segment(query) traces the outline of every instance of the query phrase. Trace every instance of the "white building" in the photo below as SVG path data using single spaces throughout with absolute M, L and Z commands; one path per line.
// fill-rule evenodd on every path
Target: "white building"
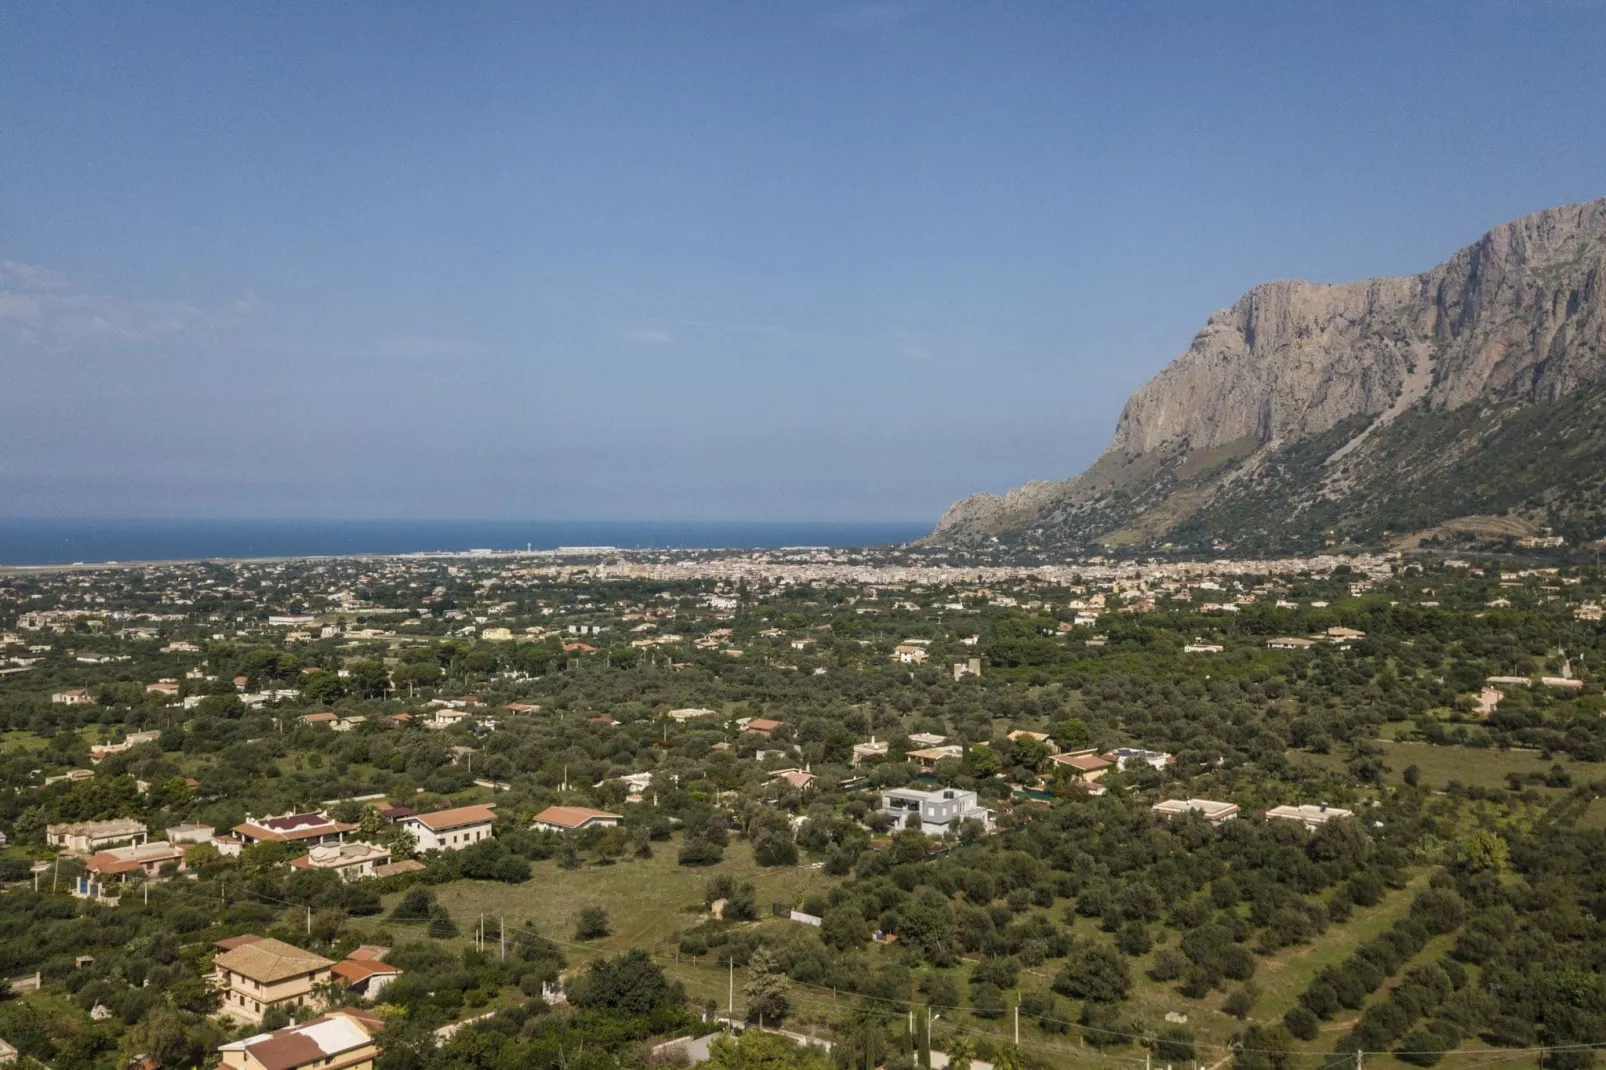
M 354 881 L 374 876 L 375 867 L 389 863 L 392 857 L 387 849 L 368 843 L 354 841 L 334 844 L 323 844 L 312 847 L 307 855 L 292 860 L 289 865 L 302 870 L 329 870 L 335 872 L 345 881 Z
M 492 804 L 480 804 L 403 817 L 398 823 L 413 833 L 420 851 L 441 850 L 461 850 L 473 844 L 493 837 L 493 824 L 496 816 Z
M 1326 806 L 1326 804 L 1303 804 L 1299 805 L 1280 805 L 1266 811 L 1267 819 L 1299 821 L 1312 830 L 1335 819 L 1354 817 L 1352 810 Z
M 905 788 L 883 790 L 880 811 L 897 818 L 901 826 L 913 814 L 919 814 L 920 830 L 929 835 L 940 835 L 948 831 L 952 824 L 968 819 L 978 820 L 989 830 L 994 829 L 994 816 L 992 810 L 979 806 L 977 792 L 954 789 L 942 789 L 927 791 Z
M 1192 813 L 1199 814 L 1212 824 L 1218 824 L 1235 819 L 1239 812 L 1239 807 L 1235 804 L 1203 799 L 1190 798 L 1185 800 L 1173 799 L 1165 800 L 1152 806 L 1151 811 L 1164 817 L 1182 816 Z
M 114 846 L 145 843 L 148 837 L 146 825 L 138 820 L 125 818 L 111 820 L 48 825 L 47 830 L 47 841 L 50 845 L 78 855 L 88 855 Z

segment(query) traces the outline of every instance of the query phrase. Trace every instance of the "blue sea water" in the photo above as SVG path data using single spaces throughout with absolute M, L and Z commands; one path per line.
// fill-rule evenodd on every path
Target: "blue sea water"
M 621 548 L 770 548 L 786 546 L 864 546 L 906 542 L 927 533 L 931 525 L 919 523 L 562 521 L 390 520 L 340 521 L 318 520 L 172 520 L 126 519 L 104 520 L 0 519 L 0 565 L 35 565 L 195 559 L 380 554 L 481 549 L 551 549 L 563 546 L 609 546 Z

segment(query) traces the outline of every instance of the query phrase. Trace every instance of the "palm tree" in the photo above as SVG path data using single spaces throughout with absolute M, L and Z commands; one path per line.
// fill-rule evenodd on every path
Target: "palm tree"
M 946 1052 L 949 1070 L 969 1070 L 970 1064 L 975 1057 L 976 1051 L 974 1042 L 968 1037 L 961 1035 L 950 1038 L 947 1044 Z

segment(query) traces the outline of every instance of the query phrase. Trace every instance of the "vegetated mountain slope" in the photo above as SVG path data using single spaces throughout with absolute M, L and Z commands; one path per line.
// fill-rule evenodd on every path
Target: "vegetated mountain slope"
M 950 506 L 928 542 L 961 545 L 998 541 L 1102 547 L 1293 550 L 1426 528 L 1463 516 L 1516 510 L 1575 539 L 1606 534 L 1595 512 L 1597 471 L 1606 429 L 1599 387 L 1606 384 L 1606 199 L 1542 211 L 1502 225 L 1440 265 L 1419 275 L 1330 285 L 1281 280 L 1257 287 L 1209 320 L 1185 353 L 1129 398 L 1108 448 L 1086 472 L 1069 481 L 1029 483 L 1002 496 L 978 494 Z

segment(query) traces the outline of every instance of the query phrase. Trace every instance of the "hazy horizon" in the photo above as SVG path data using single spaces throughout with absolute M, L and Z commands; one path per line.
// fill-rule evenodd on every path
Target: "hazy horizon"
M 0 517 L 349 520 L 595 518 L 629 521 L 931 523 L 957 497 L 1076 474 L 1104 447 L 1125 397 L 1183 350 L 1209 314 L 1257 283 L 1285 276 L 1331 281 L 1425 270 L 1509 217 L 1605 194 L 1606 139 L 1593 137 L 1606 7 L 1549 0 L 1403 5 L 967 5 L 939 0 L 879 0 L 835 5 L 351 5 L 262 9 L 192 5 L 13 5 L 0 12 L 0 379 Z

